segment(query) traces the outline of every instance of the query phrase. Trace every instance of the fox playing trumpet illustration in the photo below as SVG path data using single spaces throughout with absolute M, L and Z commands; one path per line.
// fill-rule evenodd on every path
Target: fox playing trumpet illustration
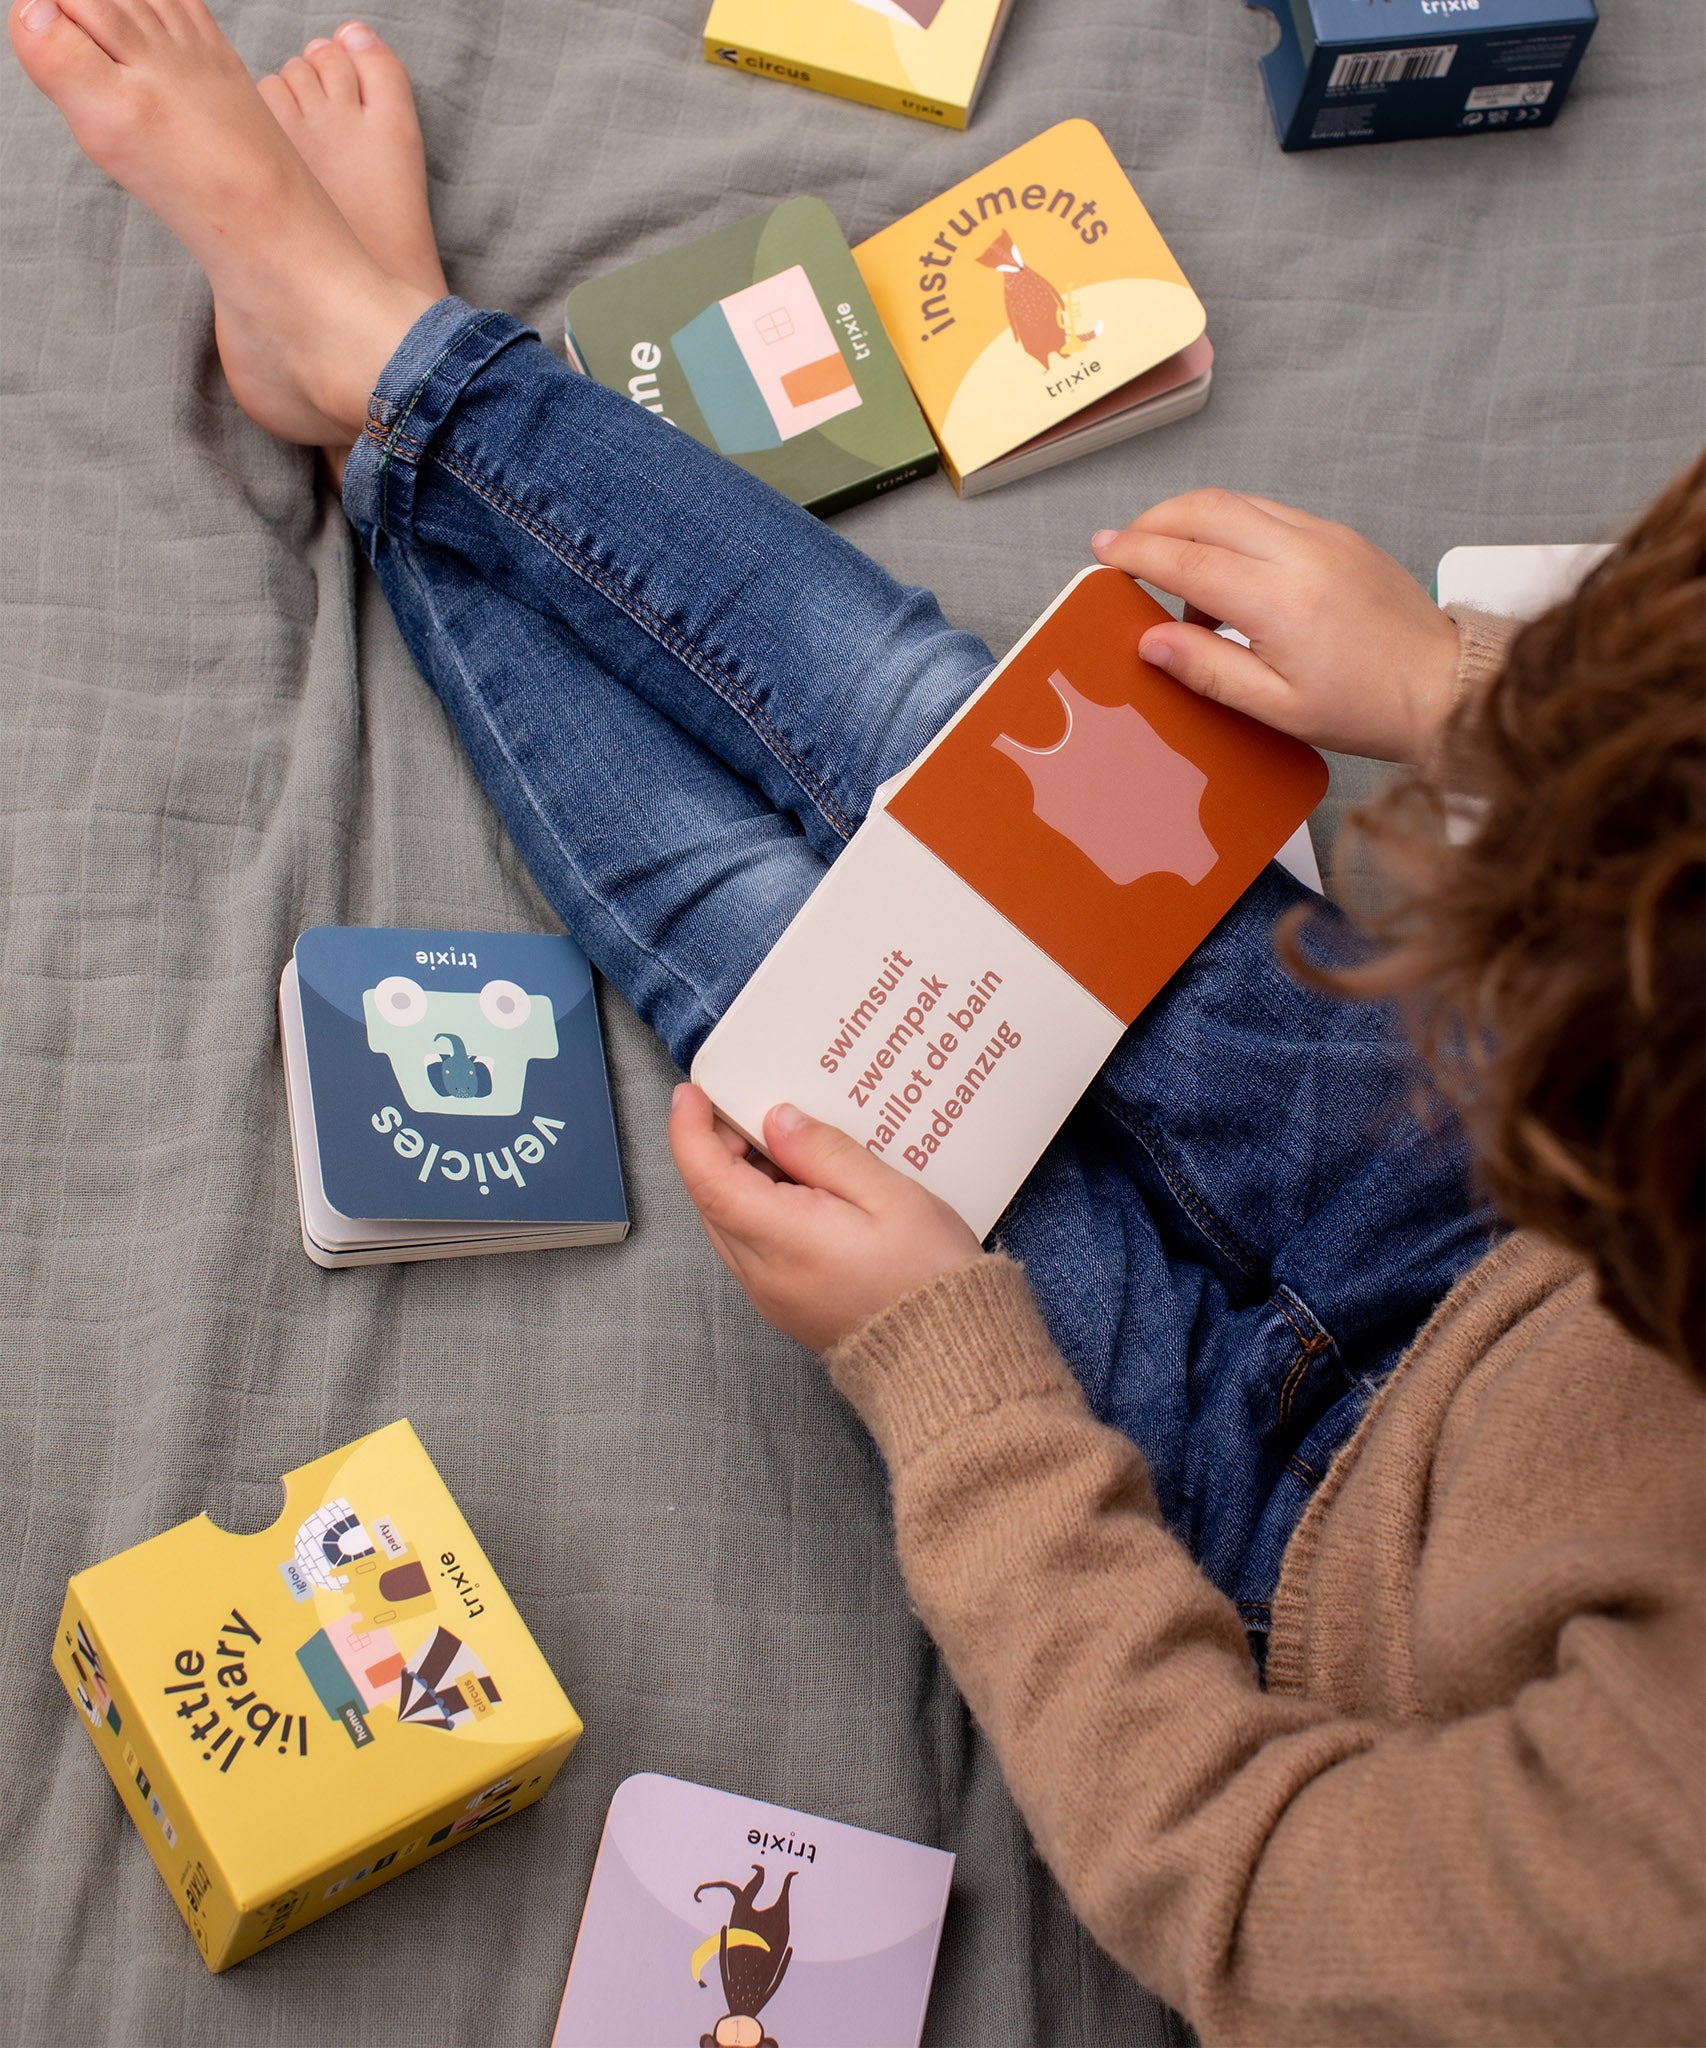
M 1046 369 L 1052 354 L 1067 356 L 1102 334 L 1104 324 L 1099 321 L 1086 332 L 1074 332 L 1069 301 L 1051 282 L 1027 266 L 1010 233 L 1003 231 L 977 259 L 979 263 L 997 270 L 1003 276 L 1005 312 L 1011 333 L 1028 355 Z

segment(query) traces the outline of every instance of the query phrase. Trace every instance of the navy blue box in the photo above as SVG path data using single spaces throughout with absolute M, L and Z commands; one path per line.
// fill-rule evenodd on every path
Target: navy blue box
M 1473 134 L 1552 124 L 1598 19 L 1594 0 L 1246 0 L 1274 15 L 1281 40 L 1260 63 L 1281 147 L 1286 151 L 1449 134 Z

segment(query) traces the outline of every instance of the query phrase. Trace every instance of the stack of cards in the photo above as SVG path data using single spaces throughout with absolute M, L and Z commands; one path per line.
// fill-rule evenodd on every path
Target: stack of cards
M 280 981 L 281 1036 L 304 1249 L 327 1267 L 608 1242 L 626 1236 L 628 1219 L 590 968 L 578 947 L 566 937 L 320 926 L 304 931 Z

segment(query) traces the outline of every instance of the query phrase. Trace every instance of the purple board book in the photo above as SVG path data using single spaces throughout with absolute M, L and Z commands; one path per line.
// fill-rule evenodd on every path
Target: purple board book
M 657 1774 L 639 1773 L 623 1781 L 610 1804 L 551 2048 L 918 2048 L 954 1862 L 947 1852 Z

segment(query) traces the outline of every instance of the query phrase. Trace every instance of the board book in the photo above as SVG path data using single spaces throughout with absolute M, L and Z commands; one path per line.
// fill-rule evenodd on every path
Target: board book
M 1454 547 L 1441 558 L 1434 580 L 1434 595 L 1442 606 L 1458 603 L 1505 617 L 1529 620 L 1569 597 L 1611 549 L 1605 542 Z
M 610 1803 L 551 2048 L 689 2048 L 913 2048 L 919 2043 L 955 1858 L 938 1849 L 659 1774 L 643 1773 L 624 1779 Z
M 1204 309 L 1103 137 L 1088 120 L 1062 122 L 858 245 L 854 257 L 942 451 L 943 466 L 964 496 L 1196 412 L 1208 401 L 1213 362 Z
M 202 1515 L 73 1576 L 68 1587 L 52 1660 L 208 1967 L 220 1971 L 535 1802 L 580 1737 L 582 1726 L 411 1425 L 401 1420 L 284 1476 L 281 1518 L 256 1535 L 230 1534 Z
M 565 303 L 565 341 L 571 364 L 669 421 L 815 512 L 826 515 L 935 470 L 936 448 L 834 215 L 820 199 L 801 197 L 573 288 Z
M 944 1199 L 983 1237 L 1125 1030 L 1307 817 L 1327 787 L 1326 763 L 1310 748 L 1189 691 L 1137 657 L 1141 635 L 1169 615 L 1131 579 L 1105 566 L 1083 571 L 904 773 L 878 790 L 869 815 L 700 1049 L 691 1072 L 729 1123 L 758 1144 L 767 1110 L 784 1099 L 837 1126 Z
M 279 1006 L 286 1090 L 304 1250 L 327 1267 L 609 1242 L 627 1235 L 628 1219 L 591 970 L 573 940 L 543 935 L 315 926 L 302 933 L 280 979 Z
M 709 61 L 758 77 L 799 85 L 957 129 L 967 127 L 1007 16 L 1009 0 L 714 0 L 705 28 L 704 49 Z

